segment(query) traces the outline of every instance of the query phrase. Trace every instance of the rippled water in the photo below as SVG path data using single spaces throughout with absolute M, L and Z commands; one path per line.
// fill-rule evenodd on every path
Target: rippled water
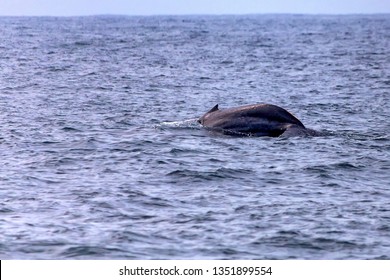
M 224 16 L 150 17 L 0 18 L 0 258 L 5 259 L 319 259 L 390 259 L 390 253 L 390 54 L 390 19 L 388 15 L 324 16 L 263 15 L 259 16 Z M 240 138 L 213 134 L 199 127 L 195 120 L 217 103 L 223 108 L 255 103 L 271 103 L 285 108 L 298 117 L 307 127 L 327 132 L 323 137 L 266 138 Z

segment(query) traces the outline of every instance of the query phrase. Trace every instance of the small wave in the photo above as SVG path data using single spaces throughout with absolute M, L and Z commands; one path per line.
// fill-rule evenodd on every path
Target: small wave
M 63 252 L 62 252 L 60 256 L 62 257 L 71 258 L 92 258 L 90 257 L 96 258 L 104 256 L 107 254 L 111 254 L 114 252 L 121 252 L 121 250 L 117 248 L 109 248 L 105 247 L 95 246 L 79 245 L 81 246 L 74 246 L 70 247 Z
M 171 172 L 166 175 L 168 176 L 172 176 L 178 178 L 189 178 L 197 180 L 204 180 L 209 181 L 217 179 L 241 179 L 249 174 L 253 174 L 251 170 L 243 169 L 220 168 L 219 168 L 214 171 L 205 171 L 183 170 L 176 170 Z
M 92 42 L 88 41 L 77 41 L 73 44 L 76 46 L 87 46 L 92 45 Z
M 6 208 L 0 208 L 0 213 L 9 213 L 14 212 L 12 209 L 8 208 L 4 207 Z

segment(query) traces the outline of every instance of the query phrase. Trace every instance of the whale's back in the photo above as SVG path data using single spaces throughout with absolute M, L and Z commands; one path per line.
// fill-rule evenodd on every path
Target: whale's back
M 227 109 L 219 110 L 218 105 L 215 106 L 199 119 L 199 123 L 208 128 L 224 130 L 224 132 L 249 134 L 259 136 L 278 136 L 284 133 L 289 127 L 293 126 L 305 129 L 303 124 L 294 116 L 286 110 L 277 106 L 269 104 L 256 104 L 254 105 L 248 105 Z

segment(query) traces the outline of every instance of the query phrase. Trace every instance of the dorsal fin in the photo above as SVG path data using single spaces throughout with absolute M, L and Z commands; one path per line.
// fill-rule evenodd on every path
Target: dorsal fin
M 207 115 L 207 113 L 211 113 L 220 109 L 218 109 L 218 104 L 216 104 L 213 108 L 206 113 Z

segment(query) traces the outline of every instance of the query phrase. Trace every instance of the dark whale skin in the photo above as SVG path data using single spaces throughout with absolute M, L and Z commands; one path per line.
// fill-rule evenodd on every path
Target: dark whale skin
M 258 104 L 241 106 L 227 109 L 219 110 L 218 104 L 197 120 L 203 126 L 211 130 L 233 135 L 242 136 L 264 136 L 277 137 L 283 135 L 288 136 L 311 135 L 315 134 L 314 130 L 306 129 L 302 122 L 286 110 L 275 105 L 267 104 Z

